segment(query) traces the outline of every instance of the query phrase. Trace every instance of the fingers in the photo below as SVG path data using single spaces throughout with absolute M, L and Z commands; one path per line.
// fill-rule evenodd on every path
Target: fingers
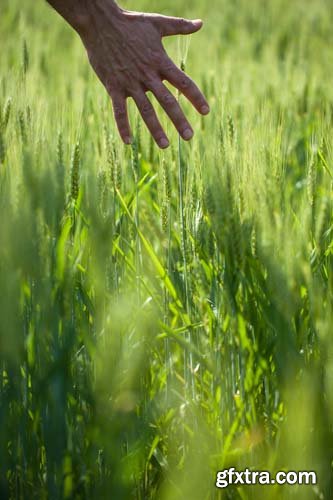
M 146 95 L 143 91 L 132 95 L 133 98 L 137 106 L 144 121 L 159 147 L 163 149 L 169 147 L 169 141 L 159 121 L 152 105 Z M 131 144 L 132 140 L 132 135 L 128 117 L 126 101 L 125 97 L 119 94 L 118 96 L 113 95 L 112 98 L 114 113 L 115 118 L 120 135 L 125 144 Z
M 133 98 L 137 106 L 142 117 L 154 139 L 160 148 L 163 149 L 167 148 L 169 146 L 169 142 L 167 137 L 158 119 L 154 109 L 146 94 L 143 91 L 138 94 L 133 95 Z
M 125 144 L 131 144 L 132 140 L 132 135 L 130 126 L 128 116 L 126 101 L 125 96 L 119 94 L 111 96 L 113 105 L 114 114 L 117 125 L 120 135 L 122 139 Z
M 162 37 L 166 36 L 179 35 L 188 35 L 196 32 L 200 30 L 203 24 L 202 20 L 189 20 L 181 18 L 162 16 L 156 16 L 154 21 L 160 32 Z
M 150 89 L 153 93 L 165 111 L 168 115 L 178 131 L 184 140 L 190 140 L 193 136 L 193 131 L 191 126 L 185 116 L 179 104 L 173 95 L 161 81 L 150 86 Z
M 162 67 L 163 76 L 175 87 L 183 94 L 184 94 L 197 110 L 197 111 L 203 115 L 207 115 L 210 111 L 210 109 L 207 100 L 194 82 L 170 60 L 164 70 Z

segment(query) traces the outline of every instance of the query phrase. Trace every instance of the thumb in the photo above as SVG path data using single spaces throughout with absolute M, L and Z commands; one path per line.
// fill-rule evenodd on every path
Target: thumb
M 183 35 L 188 35 L 196 32 L 200 30 L 203 24 L 202 20 L 189 20 L 182 18 L 162 16 L 156 16 L 156 24 L 160 31 L 162 36 Z

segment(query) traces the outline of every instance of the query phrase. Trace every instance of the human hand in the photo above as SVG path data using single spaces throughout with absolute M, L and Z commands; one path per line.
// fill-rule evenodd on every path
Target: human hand
M 128 115 L 126 101 L 129 96 L 133 98 L 146 125 L 160 148 L 169 147 L 169 141 L 152 105 L 146 94 L 150 90 L 167 114 L 184 140 L 190 140 L 193 135 L 193 130 L 176 99 L 162 81 L 166 80 L 187 97 L 200 114 L 205 115 L 209 113 L 209 106 L 203 94 L 192 80 L 174 64 L 167 54 L 161 42 L 164 36 L 193 34 L 202 27 L 202 20 L 193 21 L 154 14 L 145 14 L 121 10 L 118 6 L 114 11 L 113 2 L 108 6 L 107 1 L 104 7 L 92 11 L 92 16 L 79 33 L 86 47 L 90 63 L 112 99 L 114 114 L 122 140 L 127 144 L 131 144 L 132 136 Z

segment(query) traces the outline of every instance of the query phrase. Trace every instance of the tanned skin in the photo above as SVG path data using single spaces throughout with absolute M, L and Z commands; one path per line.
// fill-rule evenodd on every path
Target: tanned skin
M 193 21 L 154 14 L 141 13 L 123 10 L 112 0 L 46 0 L 70 24 L 79 35 L 87 51 L 90 63 L 112 99 L 114 113 L 120 135 L 125 144 L 131 144 L 132 135 L 128 117 L 126 101 L 128 97 L 133 98 L 150 132 L 160 148 L 168 148 L 169 141 L 152 105 L 146 94 L 150 90 L 155 96 L 184 140 L 190 140 L 193 136 L 193 130 L 176 99 L 162 81 L 167 81 L 184 94 L 202 116 L 208 114 L 210 110 L 206 99 L 195 83 L 182 71 L 174 63 L 168 56 L 162 44 L 162 37 L 174 35 L 187 35 L 197 32 L 202 26 L 202 20 Z

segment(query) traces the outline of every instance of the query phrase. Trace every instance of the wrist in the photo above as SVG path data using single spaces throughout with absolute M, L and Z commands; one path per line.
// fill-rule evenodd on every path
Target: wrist
M 94 35 L 98 34 L 99 29 L 100 19 L 109 19 L 113 21 L 121 18 L 124 11 L 118 6 L 114 0 L 86 0 L 84 3 L 84 8 L 80 9 L 73 17 L 71 24 L 75 30 L 84 41 L 89 40 L 94 37 Z

